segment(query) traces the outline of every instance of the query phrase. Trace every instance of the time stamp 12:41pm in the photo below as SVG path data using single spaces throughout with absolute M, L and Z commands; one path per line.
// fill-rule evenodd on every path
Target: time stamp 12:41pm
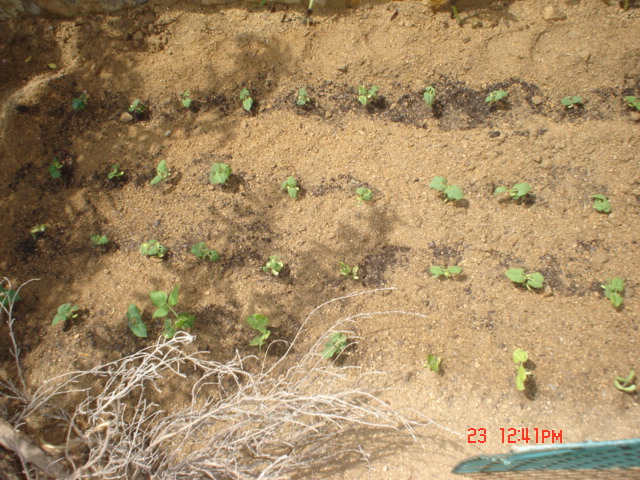
M 557 430 L 537 428 L 521 427 L 523 428 L 499 428 L 499 433 L 502 444 L 516 444 L 518 443 L 525 444 L 533 443 L 538 444 L 551 444 L 562 443 L 563 430 Z M 486 428 L 467 428 L 467 443 L 478 443 L 482 444 L 487 442 L 488 434 Z

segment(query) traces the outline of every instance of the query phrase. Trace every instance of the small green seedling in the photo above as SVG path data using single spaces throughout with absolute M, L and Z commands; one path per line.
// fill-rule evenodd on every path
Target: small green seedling
M 0 284 L 0 306 L 8 310 L 9 306 L 22 299 L 16 290 L 12 289 L 8 289 L 4 286 Z
M 494 90 L 496 91 L 491 91 L 485 99 L 485 103 L 489 104 L 489 106 L 492 106 L 498 102 L 504 101 L 507 97 L 508 96 L 508 92 L 504 90 Z
M 373 192 L 368 188 L 364 187 L 360 187 L 356 189 L 357 198 L 359 203 L 371 201 L 373 197 Z
M 583 104 L 583 98 L 579 96 L 568 96 L 561 99 L 561 104 L 567 109 L 572 109 Z
M 437 356 L 433 354 L 428 354 L 426 361 L 423 363 L 423 367 L 429 369 L 433 372 L 438 373 L 440 369 L 440 365 L 442 360 L 441 357 Z
M 168 339 L 173 338 L 178 330 L 185 330 L 193 327 L 196 319 L 195 316 L 185 313 L 177 313 L 173 307 L 177 306 L 178 302 L 179 288 L 177 284 L 168 295 L 165 291 L 154 291 L 150 292 L 150 298 L 152 303 L 156 308 L 151 318 L 160 318 L 165 317 L 171 313 L 175 318 L 174 322 L 169 318 L 164 318 L 164 325 L 163 336 Z
M 126 315 L 128 326 L 132 333 L 138 337 L 143 338 L 147 338 L 147 330 L 146 326 L 141 317 L 141 313 L 139 309 L 135 304 L 131 304 L 128 308 Z
M 640 99 L 634 96 L 625 96 L 624 98 L 627 103 L 627 107 L 640 111 Z
M 608 280 L 608 284 L 603 284 L 600 286 L 604 289 L 605 297 L 609 299 L 614 307 L 618 308 L 622 305 L 623 301 L 624 283 L 621 277 L 615 277 Z
M 118 164 L 113 164 L 110 168 L 109 172 L 107 174 L 107 178 L 110 180 L 121 180 L 124 175 L 124 171 L 120 170 L 120 165 Z
M 430 267 L 430 272 L 433 277 L 437 278 L 442 277 L 449 278 L 455 275 L 460 275 L 463 271 L 462 267 L 456 265 L 452 266 L 446 268 L 442 266 L 435 265 Z
M 611 212 L 611 205 L 608 197 L 602 194 L 595 194 L 590 196 L 594 201 L 593 208 L 599 212 L 607 214 Z
M 75 98 L 72 99 L 72 108 L 74 111 L 85 110 L 87 107 L 87 98 L 86 94 L 82 93 L 79 97 Z
M 254 101 L 251 96 L 250 92 L 246 87 L 241 90 L 239 97 L 241 101 L 242 99 L 242 105 L 245 111 L 250 112 L 252 108 Z
M 155 256 L 159 258 L 163 258 L 168 251 L 168 248 L 161 245 L 159 241 L 155 240 L 149 240 L 149 241 L 142 243 L 140 247 L 140 253 L 144 255 L 151 256 Z
M 270 322 L 269 318 L 259 313 L 256 313 L 247 317 L 246 316 L 246 321 L 251 328 L 255 331 L 260 333 L 250 342 L 250 346 L 258 346 L 260 350 L 261 348 L 269 337 L 272 332 L 266 328 Z
M 298 183 L 295 177 L 289 176 L 281 185 L 281 190 L 285 190 L 292 199 L 296 199 L 300 189 L 298 186 Z
M 52 179 L 58 179 L 62 178 L 63 174 L 62 171 L 64 167 L 64 165 L 57 159 L 59 158 L 53 158 L 52 163 L 48 166 L 48 171 Z
M 232 172 L 230 167 L 228 164 L 220 163 L 213 163 L 209 177 L 211 183 L 215 185 L 217 184 L 224 185 L 228 180 Z
M 516 268 L 512 268 L 505 272 L 505 274 L 512 282 L 526 286 L 526 288 L 530 290 L 534 288 L 539 289 L 543 287 L 544 280 L 544 276 L 539 272 L 535 272 L 530 274 L 526 274 L 524 269 Z
M 509 188 L 505 186 L 499 186 L 494 190 L 493 195 L 496 196 L 504 192 L 508 192 L 512 200 L 518 201 L 525 197 L 529 193 L 531 189 L 531 185 L 525 182 L 523 183 L 518 183 Z
M 180 96 L 181 98 L 181 102 L 183 106 L 185 109 L 189 109 L 191 107 L 192 101 L 190 97 L 190 91 L 188 90 L 183 92 L 182 92 Z
M 300 106 L 305 106 L 311 103 L 311 99 L 308 95 L 307 91 L 305 87 L 303 87 L 298 90 L 296 98 L 296 104 Z
M 334 332 L 329 338 L 328 342 L 325 344 L 325 348 L 321 355 L 325 359 L 329 359 L 336 355 L 341 353 L 347 346 L 347 337 L 344 333 L 340 332 Z
M 75 312 L 80 308 L 76 305 L 72 305 L 71 303 L 66 303 L 59 306 L 56 314 L 52 322 L 52 326 L 56 325 L 62 321 L 67 321 L 77 317 L 79 315 Z
M 109 241 L 108 236 L 104 235 L 99 235 L 95 234 L 90 236 L 90 240 L 93 245 L 96 246 L 102 246 L 108 244 Z
M 527 380 L 528 376 L 532 375 L 532 372 L 528 371 L 524 366 L 528 359 L 528 353 L 522 349 L 516 348 L 513 352 L 512 356 L 514 363 L 518 366 L 518 370 L 516 378 L 516 386 L 517 390 L 521 391 L 525 391 L 525 384 Z
M 428 107 L 433 108 L 434 103 L 436 96 L 436 91 L 434 87 L 432 86 L 427 86 L 423 95 L 424 100 Z
M 151 185 L 155 185 L 161 182 L 165 181 L 171 176 L 171 172 L 168 168 L 165 160 L 161 160 L 158 165 L 156 169 L 156 175 L 150 182 Z
M 146 110 L 147 107 L 142 103 L 140 99 L 135 99 L 130 105 L 128 110 L 129 112 L 138 116 L 142 115 Z
M 201 259 L 211 261 L 209 262 L 214 262 L 219 259 L 219 255 L 217 251 L 212 249 L 207 249 L 205 242 L 201 242 L 192 246 L 191 251 L 194 255 Z
M 635 372 L 632 368 L 626 377 L 620 377 L 616 376 L 614 380 L 614 385 L 617 389 L 628 393 L 632 393 L 637 390 L 637 386 L 634 382 L 635 378 Z
M 448 185 L 447 179 L 443 177 L 437 176 L 430 182 L 429 187 L 435 189 L 443 193 L 445 197 L 444 198 L 445 203 L 451 200 L 456 201 L 464 199 L 464 195 L 462 189 L 455 185 Z
M 271 273 L 274 276 L 278 276 L 280 272 L 284 267 L 284 263 L 279 261 L 277 255 L 271 255 L 266 263 L 262 268 L 262 271 Z
M 46 231 L 47 227 L 45 224 L 41 224 L 35 226 L 30 229 L 30 233 L 34 240 L 37 240 L 37 237 L 42 234 Z
M 364 86 L 358 86 L 358 101 L 365 107 L 375 102 L 379 99 L 377 93 L 379 90 L 378 86 L 373 85 L 368 89 Z
M 358 276 L 359 266 L 357 265 L 351 268 L 344 262 L 339 261 L 340 274 L 357 281 L 361 278 Z

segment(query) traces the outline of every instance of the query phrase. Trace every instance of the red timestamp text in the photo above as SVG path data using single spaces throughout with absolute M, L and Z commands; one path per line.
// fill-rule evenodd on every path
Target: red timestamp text
M 559 430 L 538 428 L 521 427 L 503 428 L 499 428 L 500 441 L 504 444 L 513 444 L 522 443 L 527 444 L 531 443 L 540 444 L 549 444 L 562 443 L 563 439 L 563 431 Z M 487 443 L 487 428 L 467 428 L 467 443 Z

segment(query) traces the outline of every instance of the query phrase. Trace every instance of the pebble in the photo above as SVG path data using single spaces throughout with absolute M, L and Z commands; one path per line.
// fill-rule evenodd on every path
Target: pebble
M 566 19 L 566 14 L 554 5 L 549 5 L 543 9 L 543 18 L 548 21 L 558 21 Z
M 126 123 L 130 122 L 133 120 L 133 116 L 127 112 L 123 112 L 120 116 L 119 119 L 121 122 Z
M 472 24 L 472 29 L 478 29 L 483 27 L 483 25 L 482 21 L 478 20 L 474 20 Z
M 540 105 L 542 104 L 544 100 L 542 96 L 536 95 L 531 98 L 531 102 L 535 105 Z
M 349 67 L 348 64 L 345 64 L 345 65 L 338 67 L 337 70 L 343 73 L 347 73 Z
M 168 137 L 171 136 L 173 132 L 171 131 L 173 130 L 167 130 L 164 135 L 166 136 L 164 137 Z

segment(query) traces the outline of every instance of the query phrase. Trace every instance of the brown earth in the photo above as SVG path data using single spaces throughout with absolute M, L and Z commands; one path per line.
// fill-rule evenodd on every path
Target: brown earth
M 349 469 L 335 478 L 453 478 L 451 467 L 472 454 L 506 452 L 499 428 L 522 427 L 561 430 L 563 443 L 637 437 L 640 420 L 639 398 L 614 389 L 613 378 L 639 366 L 638 300 L 640 183 L 638 113 L 625 106 L 624 95 L 640 95 L 640 11 L 633 2 L 628 11 L 601 1 L 458 1 L 462 24 L 420 2 L 394 2 L 347 9 L 317 8 L 311 25 L 304 24 L 304 9 L 276 5 L 209 7 L 152 5 L 125 12 L 66 20 L 27 18 L 5 22 L 0 30 L 1 167 L 0 273 L 15 283 L 40 278 L 24 289 L 17 310 L 19 339 L 27 378 L 32 386 L 68 369 L 83 369 L 127 355 L 152 342 L 161 332 L 161 321 L 152 320 L 148 292 L 181 286 L 180 306 L 196 316 L 197 344 L 219 360 L 256 351 L 244 317 L 258 311 L 272 318 L 272 339 L 290 340 L 308 312 L 327 300 L 361 290 L 394 287 L 393 291 L 373 293 L 327 306 L 308 331 L 309 339 L 321 335 L 339 318 L 357 313 L 397 311 L 357 319 L 353 327 L 359 342 L 347 352 L 346 362 L 386 373 L 380 382 L 393 388 L 385 398 L 397 408 L 410 407 L 450 430 L 425 429 L 419 442 L 375 452 L 369 473 L 365 465 Z M 541 292 L 515 287 L 503 273 L 513 266 L 541 272 L 546 280 Z M 517 346 L 528 351 L 533 374 L 525 393 L 515 390 L 512 352 Z M 131 302 L 143 309 L 151 338 L 139 340 L 130 333 L 123 315 Z M 463 188 L 466 201 L 445 203 L 427 184 L 438 175 Z M 533 186 L 529 198 L 521 204 L 491 195 L 495 187 L 527 181 Z M 624 306 L 616 311 L 599 286 L 614 275 L 625 280 Z M 213 162 L 229 163 L 234 171 L 229 186 L 211 186 L 207 175 Z M 163 262 L 141 256 L 138 246 L 153 237 L 171 249 Z M 50 326 L 58 304 L 77 303 L 82 314 L 65 325 Z M 367 109 L 357 102 L 357 85 L 379 85 L 381 100 Z M 191 245 L 203 241 L 220 252 L 220 262 L 206 263 L 190 254 Z M 465 272 L 455 279 L 437 280 L 428 273 L 433 264 L 462 266 Z M 269 256 L 276 253 L 287 265 L 278 279 L 260 271 Z M 126 122 L 120 117 L 136 97 L 150 108 L 147 114 Z M 613 208 L 609 216 L 594 211 L 590 194 L 608 194 Z M 296 176 L 303 191 L 294 201 L 279 189 L 288 175 Z M 162 158 L 174 173 L 168 183 L 149 185 Z M 360 283 L 339 275 L 338 261 L 361 266 Z M 489 90 L 507 89 L 509 101 L 495 108 L 484 103 Z M 442 373 L 434 374 L 421 366 L 429 352 L 442 356 Z M 467 428 L 487 428 L 487 444 L 468 444 Z M 46 170 L 55 156 L 65 164 L 63 180 L 52 180 Z M 437 88 L 437 107 L 430 111 L 421 96 L 428 84 Z M 295 106 L 296 91 L 305 85 L 315 102 L 306 107 Z M 246 86 L 256 101 L 251 113 L 244 112 L 238 94 Z M 561 107 L 560 98 L 580 94 L 585 105 L 571 110 Z M 358 204 L 354 190 L 361 185 L 373 189 L 373 201 Z M 107 181 L 108 168 L 117 162 L 126 173 L 123 181 Z M 92 247 L 88 236 L 99 233 L 110 236 L 108 247 Z M 70 101 L 85 92 L 88 109 L 73 112 Z M 0 353 L 5 373 L 14 371 L 8 347 Z M 34 241 L 28 231 L 36 224 L 47 224 L 47 231 Z M 190 89 L 193 108 L 182 108 L 179 93 Z

